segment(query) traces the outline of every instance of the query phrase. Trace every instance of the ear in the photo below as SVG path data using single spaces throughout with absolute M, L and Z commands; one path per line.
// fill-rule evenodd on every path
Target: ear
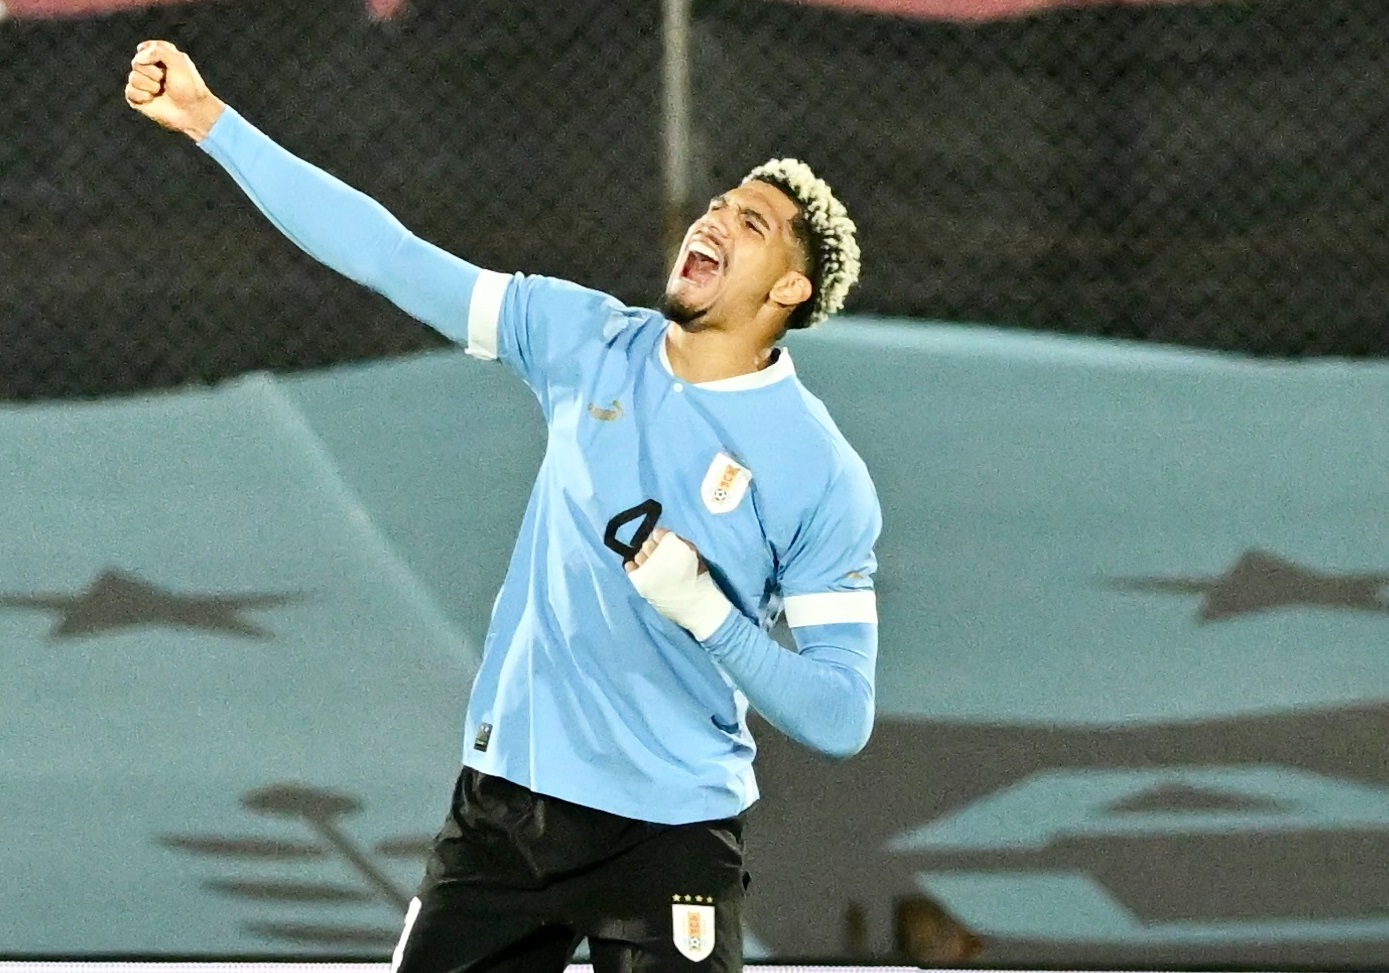
M 786 273 L 775 282 L 769 294 L 771 300 L 785 307 L 794 307 L 808 300 L 811 296 L 813 287 L 807 276 L 803 272 L 793 270 Z

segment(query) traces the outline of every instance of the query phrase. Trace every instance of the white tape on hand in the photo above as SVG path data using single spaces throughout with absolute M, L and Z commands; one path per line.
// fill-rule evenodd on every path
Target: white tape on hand
M 709 572 L 699 573 L 699 555 L 690 545 L 673 533 L 667 533 L 661 539 L 650 557 L 628 575 L 638 592 L 665 617 L 682 626 L 700 641 L 706 640 L 721 626 L 733 608 L 732 603 L 720 590 Z

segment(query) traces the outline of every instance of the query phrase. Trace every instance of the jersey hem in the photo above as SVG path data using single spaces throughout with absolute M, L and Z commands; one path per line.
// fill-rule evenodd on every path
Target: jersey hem
M 742 813 L 756 803 L 760 796 L 755 787 L 752 799 L 745 804 L 731 798 L 725 808 L 711 807 L 711 802 L 706 798 L 699 800 L 699 813 L 692 815 L 652 813 L 650 808 L 621 801 L 595 800 L 592 790 L 569 791 L 563 787 L 538 789 L 532 782 L 498 769 L 480 766 L 464 757 L 463 765 L 484 774 L 505 779 L 536 794 L 561 800 L 591 809 L 650 824 L 683 825 L 727 819 Z

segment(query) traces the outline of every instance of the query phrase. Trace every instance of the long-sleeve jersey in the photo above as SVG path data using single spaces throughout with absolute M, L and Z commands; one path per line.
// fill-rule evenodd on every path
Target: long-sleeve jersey
M 295 157 L 228 108 L 200 146 L 222 165 L 272 223 L 304 251 L 460 343 L 476 358 L 505 362 L 540 400 L 549 440 L 493 613 L 468 707 L 463 763 L 542 793 L 635 819 L 676 824 L 733 816 L 757 800 L 748 704 L 785 733 L 828 754 L 849 755 L 864 746 L 872 727 L 878 625 L 872 576 L 882 513 L 868 471 L 815 397 L 801 384 L 786 348 L 761 372 L 695 385 L 674 375 L 666 355 L 667 322 L 661 314 L 565 281 L 483 270 L 416 237 L 373 200 Z M 633 544 L 658 525 L 693 543 L 736 609 L 703 643 L 658 613 L 634 588 L 623 566 Z M 781 646 L 769 633 L 782 615 L 795 637 L 796 651 Z

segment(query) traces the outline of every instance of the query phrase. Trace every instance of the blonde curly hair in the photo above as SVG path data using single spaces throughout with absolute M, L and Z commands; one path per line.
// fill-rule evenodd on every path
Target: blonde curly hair
M 754 181 L 770 184 L 785 193 L 798 204 L 806 233 L 811 267 L 812 297 L 792 315 L 790 328 L 813 327 L 842 309 L 845 299 L 860 276 L 860 252 L 856 239 L 856 227 L 844 206 L 835 196 L 827 183 L 816 175 L 806 163 L 792 158 L 772 159 L 754 169 L 743 179 L 743 184 Z

